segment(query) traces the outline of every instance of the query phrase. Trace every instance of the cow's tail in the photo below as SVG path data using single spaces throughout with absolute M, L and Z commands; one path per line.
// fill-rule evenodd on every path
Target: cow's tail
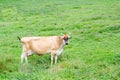
M 17 37 L 20 42 L 21 42 L 21 39 L 18 35 Z

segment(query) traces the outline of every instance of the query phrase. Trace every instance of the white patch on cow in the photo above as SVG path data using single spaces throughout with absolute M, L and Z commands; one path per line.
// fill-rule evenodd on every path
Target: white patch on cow
M 56 51 L 56 55 L 60 55 L 62 53 L 63 49 L 59 49 Z
M 60 55 L 62 53 L 64 45 L 65 45 L 65 41 L 63 39 L 63 44 L 61 44 L 60 48 L 56 51 L 56 55 Z

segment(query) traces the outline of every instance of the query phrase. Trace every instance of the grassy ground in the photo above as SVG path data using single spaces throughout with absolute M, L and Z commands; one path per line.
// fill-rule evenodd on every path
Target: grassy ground
M 120 0 L 0 0 L 0 80 L 119 80 L 120 78 Z M 36 36 L 61 35 L 61 33 L 71 33 L 70 46 L 65 46 L 64 51 L 62 54 L 62 58 L 59 57 L 58 63 L 50 68 L 50 55 L 38 56 L 34 55 L 28 58 L 30 64 L 21 66 L 20 64 L 21 46 L 16 36 Z

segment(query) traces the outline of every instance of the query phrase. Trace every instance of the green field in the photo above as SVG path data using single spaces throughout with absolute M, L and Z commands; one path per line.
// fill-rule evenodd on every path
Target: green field
M 0 0 L 0 80 L 120 80 L 120 0 Z M 71 38 L 69 42 L 69 45 L 64 47 L 64 50 L 62 54 L 62 57 L 58 57 L 58 63 L 50 67 L 50 54 L 42 56 L 33 55 L 28 58 L 29 64 L 27 65 L 20 65 L 20 58 L 22 50 L 21 44 L 17 38 L 17 36 L 23 37 L 26 36 L 44 36 L 61 35 L 61 33 L 71 33 Z

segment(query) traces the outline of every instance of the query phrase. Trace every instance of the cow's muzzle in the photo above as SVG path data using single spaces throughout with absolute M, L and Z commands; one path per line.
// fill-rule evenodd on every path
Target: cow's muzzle
M 65 45 L 68 45 L 68 43 L 65 43 Z

